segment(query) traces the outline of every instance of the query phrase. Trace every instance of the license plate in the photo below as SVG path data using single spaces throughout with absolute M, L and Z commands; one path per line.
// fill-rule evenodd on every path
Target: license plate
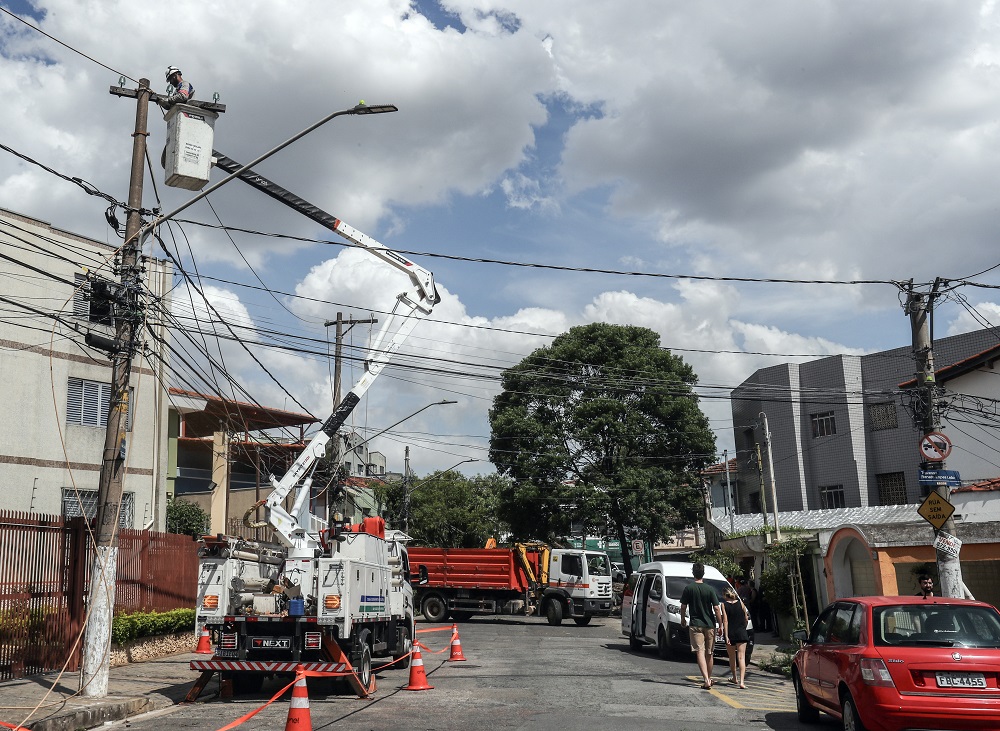
M 936 677 L 938 687 L 947 688 L 986 688 L 986 682 L 983 673 L 965 672 L 937 672 Z
M 253 649 L 289 649 L 291 644 L 289 639 L 285 638 L 271 639 L 273 638 L 251 638 L 251 645 Z

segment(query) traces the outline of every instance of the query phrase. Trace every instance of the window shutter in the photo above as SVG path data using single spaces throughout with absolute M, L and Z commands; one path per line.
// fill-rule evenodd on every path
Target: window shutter
M 69 378 L 68 385 L 66 420 L 68 424 L 82 424 L 83 400 L 83 383 L 82 379 L 76 378 Z
M 90 313 L 90 286 L 85 275 L 76 273 L 74 276 L 74 284 L 77 286 L 73 293 L 73 316 L 85 319 L 89 319 Z

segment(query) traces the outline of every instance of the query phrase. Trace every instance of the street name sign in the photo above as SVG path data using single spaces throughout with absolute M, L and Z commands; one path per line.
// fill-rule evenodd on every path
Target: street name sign
M 954 506 L 942 496 L 937 493 L 932 491 L 923 502 L 918 509 L 918 514 L 926 520 L 936 529 L 940 530 L 946 521 L 951 517 L 955 510 Z
M 958 471 L 950 470 L 930 470 L 920 469 L 918 475 L 918 481 L 920 485 L 927 485 L 931 486 L 946 485 L 949 487 L 961 487 L 961 479 Z
M 944 553 L 954 558 L 959 558 L 960 551 L 962 544 L 962 540 L 943 532 L 939 532 L 933 544 L 935 549 Z

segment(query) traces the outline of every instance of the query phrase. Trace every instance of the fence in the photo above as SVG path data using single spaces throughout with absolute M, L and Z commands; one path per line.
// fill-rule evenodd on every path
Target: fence
M 62 668 L 68 657 L 67 670 L 79 669 L 82 643 L 77 641 L 84 626 L 86 596 L 93 553 L 85 519 L 0 511 L 0 653 L 0 681 Z M 162 611 L 195 606 L 198 564 L 195 545 L 188 536 L 122 529 L 119 536 L 115 613 L 125 614 L 141 611 Z

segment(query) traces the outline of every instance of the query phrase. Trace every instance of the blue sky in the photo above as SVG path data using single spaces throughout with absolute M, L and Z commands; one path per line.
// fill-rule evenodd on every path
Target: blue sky
M 928 280 L 974 274 L 995 265 L 1000 60 L 993 3 L 838 2 L 767 0 L 752 4 L 533 2 L 378 0 L 340 8 L 317 2 L 143 3 L 127 0 L 88 7 L 66 0 L 0 2 L 89 59 L 0 13 L 1 142 L 124 199 L 135 105 L 105 93 L 121 73 L 163 89 L 163 68 L 178 64 L 204 100 L 217 91 L 229 109 L 217 122 L 215 147 L 244 163 L 330 112 L 361 100 L 398 104 L 398 114 L 338 119 L 263 163 L 259 172 L 376 238 L 432 270 L 447 298 L 408 342 L 408 352 L 432 358 L 446 374 L 404 367 L 386 372 L 359 409 L 353 426 L 369 434 L 440 398 L 458 398 L 458 405 L 430 409 L 374 443 L 399 470 L 405 445 L 418 473 L 473 458 L 463 471 L 485 471 L 486 411 L 496 390 L 495 380 L 463 377 L 479 363 L 507 367 L 572 325 L 603 321 L 648 326 L 692 365 L 713 393 L 734 387 L 756 369 L 785 360 L 897 348 L 911 337 L 894 285 L 815 285 L 801 280 Z M 218 280 L 204 283 L 215 306 L 240 322 L 322 341 L 336 310 L 361 318 L 388 309 L 400 287 L 396 273 L 342 247 L 233 233 L 236 246 L 218 230 L 183 223 L 164 235 L 177 237 L 186 267 L 212 277 L 314 298 L 278 298 Z M 104 203 L 7 154 L 0 156 L 0 206 L 103 240 L 116 241 L 104 222 Z M 224 342 L 227 367 L 263 404 L 286 406 L 289 394 L 322 418 L 329 408 L 329 368 L 325 358 L 262 350 L 282 389 L 260 372 L 246 353 Z M 235 182 L 180 218 L 315 239 L 331 238 L 304 219 Z M 993 290 L 963 287 L 980 324 L 954 296 L 941 304 L 935 327 L 942 335 L 1000 320 Z M 728 404 L 721 398 L 704 400 L 721 451 L 733 444 Z M 659 275 L 629 276 L 448 260 L 430 254 Z M 160 204 L 170 210 L 191 194 L 166 188 L 157 169 Z M 149 143 L 154 160 L 163 144 L 163 125 L 152 110 Z M 362 348 L 370 332 L 358 326 L 351 347 Z M 179 290 L 174 306 L 190 315 L 191 303 Z M 974 279 L 989 286 L 1000 281 L 992 270 Z M 724 278 L 788 280 L 792 283 L 736 282 Z

